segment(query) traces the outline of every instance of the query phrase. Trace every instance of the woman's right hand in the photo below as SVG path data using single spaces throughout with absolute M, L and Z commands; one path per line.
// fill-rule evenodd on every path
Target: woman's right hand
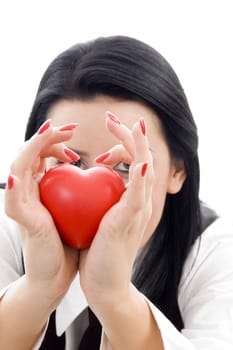
M 39 188 L 39 182 L 45 171 L 46 157 L 53 157 L 68 162 L 76 160 L 79 158 L 75 153 L 65 147 L 64 142 L 70 139 L 77 124 L 68 124 L 61 127 L 52 127 L 49 120 L 44 123 L 36 134 L 28 141 L 21 148 L 17 157 L 14 161 L 11 166 L 5 197 L 5 210 L 8 216 L 15 220 L 20 226 L 25 268 L 25 277 L 30 285 L 45 291 L 46 295 L 57 303 L 67 290 L 78 270 L 78 252 L 62 243 L 50 214 L 40 201 Z

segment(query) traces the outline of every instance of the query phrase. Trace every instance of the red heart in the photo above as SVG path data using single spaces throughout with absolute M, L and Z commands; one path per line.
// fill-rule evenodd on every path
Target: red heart
M 50 169 L 42 178 L 39 186 L 41 201 L 49 211 L 53 218 L 58 231 L 63 241 L 67 244 L 75 248 L 81 249 L 86 248 L 90 245 L 98 229 L 99 224 L 103 216 L 120 198 L 125 189 L 124 183 L 119 175 L 115 171 L 110 168 L 102 167 L 94 167 L 87 170 L 83 170 L 70 164 L 62 164 Z

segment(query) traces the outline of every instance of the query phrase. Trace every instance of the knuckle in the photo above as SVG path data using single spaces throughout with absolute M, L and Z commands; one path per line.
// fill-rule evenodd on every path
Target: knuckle
M 139 203 L 141 202 L 136 200 L 130 203 L 129 202 L 130 209 L 130 213 L 131 211 L 132 215 L 137 215 L 142 211 L 143 207 L 142 203 Z

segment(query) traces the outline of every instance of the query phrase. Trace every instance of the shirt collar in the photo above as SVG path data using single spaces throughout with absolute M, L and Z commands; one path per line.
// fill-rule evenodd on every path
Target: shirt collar
M 80 284 L 79 275 L 78 272 L 64 297 L 61 302 L 57 308 L 56 313 L 56 332 L 58 336 L 64 333 L 78 315 L 88 306 L 84 293 L 83 294 Z

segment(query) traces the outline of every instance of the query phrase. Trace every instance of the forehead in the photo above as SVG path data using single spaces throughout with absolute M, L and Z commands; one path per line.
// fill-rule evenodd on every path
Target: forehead
M 52 123 L 55 127 L 66 123 L 79 122 L 80 126 L 75 133 L 73 141 L 72 139 L 69 144 L 74 143 L 74 139 L 78 142 L 80 148 L 87 148 L 87 145 L 95 144 L 96 147 L 107 148 L 111 147 L 119 142 L 105 127 L 106 112 L 109 111 L 118 116 L 122 123 L 131 129 L 134 123 L 138 122 L 142 116 L 145 120 L 148 138 L 153 150 L 153 144 L 164 139 L 160 120 L 152 109 L 139 102 L 125 100 L 121 100 L 104 96 L 100 96 L 87 101 L 75 99 L 76 100 L 62 100 L 54 104 L 48 113 L 47 117 L 52 119 Z

